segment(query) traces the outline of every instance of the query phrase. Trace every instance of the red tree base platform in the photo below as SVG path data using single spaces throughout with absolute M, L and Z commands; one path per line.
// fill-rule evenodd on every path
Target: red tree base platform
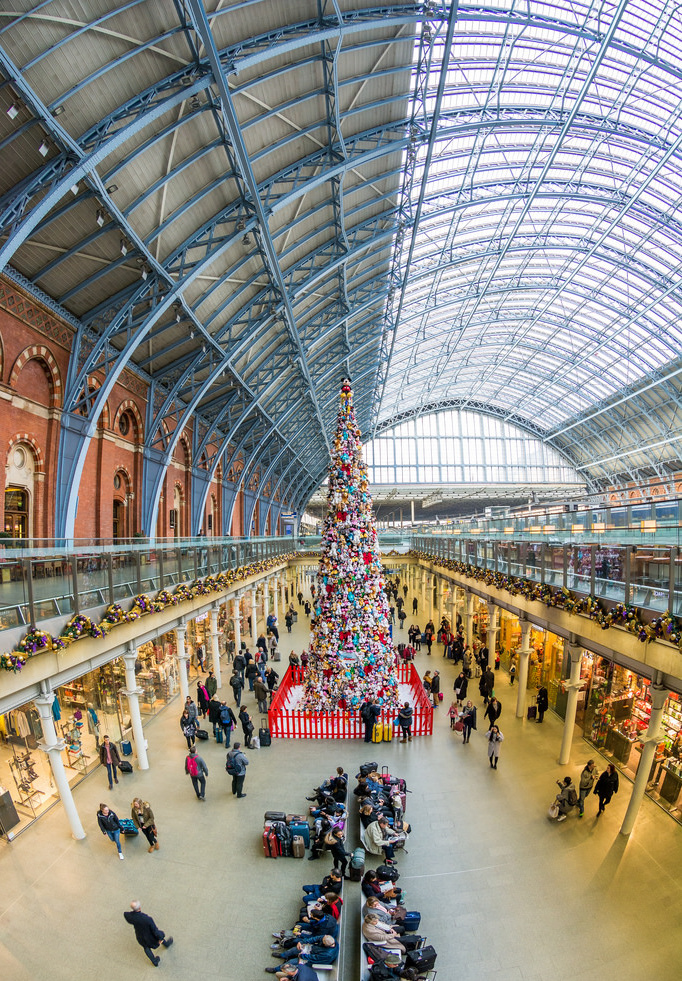
M 359 710 L 339 709 L 333 712 L 317 712 L 287 709 L 285 705 L 295 688 L 302 687 L 303 669 L 289 666 L 272 702 L 268 715 L 269 725 L 272 737 L 287 738 L 346 739 L 364 739 L 365 728 Z M 410 686 L 409 700 L 413 708 L 412 736 L 432 735 L 433 729 L 433 708 L 416 669 L 411 662 L 401 662 L 396 666 L 399 684 Z M 378 724 L 389 722 L 393 735 L 401 732 L 394 722 L 398 713 L 398 709 L 383 709 Z

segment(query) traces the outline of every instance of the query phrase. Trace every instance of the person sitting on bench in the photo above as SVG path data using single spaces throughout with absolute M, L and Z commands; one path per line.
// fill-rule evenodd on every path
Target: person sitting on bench
M 361 839 L 366 851 L 372 855 L 385 856 L 385 862 L 389 865 L 394 864 L 394 848 L 389 830 L 389 824 L 388 819 L 384 816 L 380 816 L 377 821 L 372 822 L 361 834 Z

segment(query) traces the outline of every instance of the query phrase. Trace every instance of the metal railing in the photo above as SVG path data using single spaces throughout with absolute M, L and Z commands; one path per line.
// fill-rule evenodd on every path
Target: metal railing
M 682 617 L 682 555 L 676 546 L 656 546 L 643 541 L 617 544 L 603 541 L 561 543 L 455 537 L 445 534 L 414 535 L 413 547 L 445 560 L 455 561 L 510 576 L 527 579 L 580 594 L 592 596 L 605 602 L 637 607 L 654 615 L 668 612 Z
M 0 630 L 30 625 L 59 616 L 67 617 L 114 603 L 120 603 L 137 595 L 172 588 L 180 583 L 193 581 L 293 551 L 298 547 L 298 539 L 268 537 L 247 539 L 203 538 L 158 540 L 152 544 L 138 539 L 111 543 L 75 542 L 69 550 L 32 543 L 24 547 L 6 539 L 0 551 Z

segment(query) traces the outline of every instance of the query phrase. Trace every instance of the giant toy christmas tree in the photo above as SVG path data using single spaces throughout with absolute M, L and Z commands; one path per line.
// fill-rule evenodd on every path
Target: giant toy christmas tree
M 304 706 L 315 711 L 332 711 L 338 708 L 357 708 L 366 697 L 379 697 L 386 706 L 398 706 L 398 689 L 393 649 L 389 632 L 389 610 L 384 588 L 379 549 L 365 464 L 362 459 L 360 432 L 355 419 L 350 383 L 344 379 L 328 482 L 328 511 L 323 532 L 322 551 L 315 591 L 311 642 L 305 682 Z

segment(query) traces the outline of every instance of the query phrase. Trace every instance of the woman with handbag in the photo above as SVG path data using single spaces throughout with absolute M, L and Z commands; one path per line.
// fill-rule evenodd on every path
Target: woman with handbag
M 133 822 L 145 836 L 149 844 L 148 853 L 159 849 L 156 829 L 154 815 L 149 803 L 138 797 L 132 801 L 131 810 L 131 817 Z
M 241 724 L 246 748 L 252 748 L 252 735 L 254 731 L 254 725 L 245 706 L 241 706 L 239 713 L 239 720 Z
M 188 748 L 191 749 L 195 742 L 197 727 L 195 720 L 191 718 L 188 709 L 185 708 L 181 717 L 180 722 L 181 729 L 186 739 Z

